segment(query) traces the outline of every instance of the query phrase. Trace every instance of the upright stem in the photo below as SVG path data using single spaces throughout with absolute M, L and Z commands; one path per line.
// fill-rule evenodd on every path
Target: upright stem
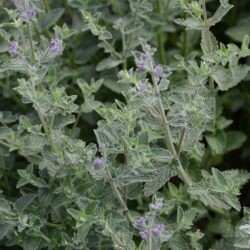
M 149 237 L 148 246 L 148 250 L 153 250 L 152 245 L 152 230 L 155 218 L 155 214 L 153 211 L 152 217 L 149 224 Z
M 48 0 L 43 0 L 44 7 L 46 12 L 48 12 L 50 9 L 49 5 Z
M 127 68 L 127 62 L 126 47 L 126 41 L 124 31 L 122 28 L 121 32 L 122 38 L 122 42 L 123 56 L 123 69 L 126 70 Z
M 164 35 L 160 27 L 158 30 L 158 32 L 157 36 L 159 52 L 160 56 L 160 60 L 161 64 L 166 64 L 166 57 L 164 45 Z M 159 15 L 161 14 L 161 4 L 160 0 L 156 0 L 156 10 Z
M 33 45 L 31 32 L 30 25 L 28 22 L 27 25 L 28 37 L 30 46 L 31 54 L 32 64 L 35 64 L 35 54 Z
M 133 224 L 133 220 L 128 208 L 122 197 L 122 194 L 121 196 L 120 192 L 114 182 L 109 168 L 107 165 L 106 169 L 107 167 L 107 172 L 110 182 L 110 183 L 115 194 L 117 199 L 124 210 L 126 214 L 128 220 L 130 224 Z
M 165 112 L 165 111 L 161 98 L 160 91 L 155 77 L 152 73 L 152 79 L 158 99 L 159 107 L 160 107 L 160 111 L 163 121 L 164 124 L 163 124 L 165 132 L 165 137 L 167 145 L 168 150 L 172 153 L 174 157 L 178 162 L 179 163 L 177 169 L 179 174 L 181 178 L 187 186 L 191 187 L 192 185 L 192 181 L 190 177 L 185 171 L 183 168 L 176 149 L 174 144 L 170 128 L 168 122 Z
M 208 49 L 208 53 L 212 53 L 213 51 L 211 40 L 210 32 L 210 28 L 207 15 L 206 4 L 206 0 L 203 0 L 202 4 L 203 10 L 203 14 L 205 26 L 203 31 L 204 37 L 205 42 Z M 209 85 L 212 93 L 214 97 L 215 102 L 214 109 L 214 127 L 215 129 L 216 121 L 216 94 L 214 81 L 210 76 L 209 78 Z

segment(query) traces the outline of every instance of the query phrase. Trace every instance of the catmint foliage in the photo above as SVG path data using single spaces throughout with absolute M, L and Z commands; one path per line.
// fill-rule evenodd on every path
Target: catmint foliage
M 242 88 L 237 86 L 245 79 L 249 79 L 249 37 L 247 33 L 239 40 L 230 27 L 226 34 L 242 44 L 222 43 L 216 29 L 234 6 L 226 0 L 214 1 L 158 0 L 94 1 L 3 0 L 0 4 L 0 54 L 0 99 L 0 247 L 18 247 L 25 250 L 59 249 L 130 250 L 248 249 L 250 245 L 250 211 L 240 197 L 242 189 L 250 179 L 249 173 L 232 160 L 230 167 L 223 163 L 247 140 L 247 135 L 230 127 L 234 121 L 229 109 L 238 110 L 242 104 L 235 96 Z M 247 149 L 241 155 L 246 158 Z

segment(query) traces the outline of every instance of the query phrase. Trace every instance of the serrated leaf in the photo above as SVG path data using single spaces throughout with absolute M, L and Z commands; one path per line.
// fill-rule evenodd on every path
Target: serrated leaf
M 12 224 L 4 223 L 0 223 L 0 240 L 3 240 L 6 235 L 13 230 L 14 226 Z
M 210 134 L 206 136 L 206 139 L 210 147 L 214 153 L 219 154 L 223 154 L 225 152 L 227 145 L 227 138 L 225 133 L 223 132 L 219 132 L 216 134 Z
M 107 58 L 106 58 L 101 61 L 97 64 L 96 69 L 97 71 L 101 71 L 105 69 L 110 69 L 115 67 L 121 64 L 122 62 L 123 61 L 119 59 L 115 59 L 111 57 Z
M 226 133 L 227 139 L 227 143 L 226 148 L 227 152 L 235 150 L 241 147 L 246 140 L 247 139 L 246 135 L 239 131 L 230 131 Z
M 164 165 L 163 167 L 159 167 L 156 171 L 155 175 L 152 179 L 151 181 L 146 182 L 144 188 L 144 192 L 145 196 L 149 196 L 153 194 L 166 184 L 171 178 L 177 175 L 177 172 L 175 168 L 171 163 L 170 165 Z
M 209 25 L 212 26 L 213 26 L 222 20 L 222 19 L 230 10 L 233 6 L 234 5 L 230 5 L 227 0 L 222 0 L 220 1 L 221 3 L 219 7 L 211 18 L 209 18 Z
M 57 9 L 53 9 L 48 12 L 49 13 L 44 13 L 39 19 L 39 26 L 41 30 L 49 29 L 51 27 L 58 21 L 63 14 L 64 13 L 64 9 L 63 8 L 59 8 Z
M 21 197 L 17 200 L 15 205 L 17 209 L 20 213 L 23 213 L 26 208 L 31 204 L 37 195 L 33 194 L 25 194 L 25 195 Z

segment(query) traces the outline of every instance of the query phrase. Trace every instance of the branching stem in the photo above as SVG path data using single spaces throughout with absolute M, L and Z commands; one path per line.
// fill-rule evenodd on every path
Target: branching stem
M 158 99 L 159 106 L 161 115 L 162 116 L 163 124 L 165 132 L 165 139 L 167 146 L 168 150 L 172 153 L 174 157 L 178 162 L 179 163 L 177 168 L 178 170 L 178 172 L 181 178 L 188 187 L 192 186 L 192 181 L 190 177 L 183 168 L 176 149 L 174 144 L 171 132 L 168 121 L 166 116 L 164 107 L 162 101 L 159 88 L 155 77 L 153 74 L 151 74 L 153 83 Z
M 130 224 L 133 224 L 133 220 L 128 208 L 126 204 L 123 199 L 121 194 L 113 180 L 113 178 L 110 171 L 109 167 L 107 165 L 106 169 L 107 167 L 107 172 L 110 183 L 115 194 L 118 201 L 124 210 L 126 214 L 128 220 Z
M 27 29 L 29 42 L 30 46 L 31 54 L 32 64 L 35 64 L 35 54 L 33 45 L 31 32 L 30 25 L 31 24 L 27 23 Z

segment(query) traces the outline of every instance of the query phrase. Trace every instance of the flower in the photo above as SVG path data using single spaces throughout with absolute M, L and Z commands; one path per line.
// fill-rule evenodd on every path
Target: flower
M 119 18 L 115 20 L 114 23 L 114 28 L 117 29 L 121 29 L 124 25 L 122 18 Z
M 146 231 L 141 231 L 140 230 L 139 235 L 142 239 L 147 239 L 149 237 L 149 233 Z
M 159 236 L 164 232 L 165 228 L 164 224 L 160 224 L 156 226 L 153 230 L 154 233 Z
M 146 226 L 145 219 L 144 217 L 139 217 L 137 221 L 136 222 L 135 226 L 140 227 L 145 227 Z
M 137 68 L 141 71 L 148 71 L 148 66 L 150 61 L 150 57 L 145 53 L 141 53 L 139 52 L 140 53 L 135 53 L 135 60 Z
M 106 162 L 107 161 L 103 158 L 98 158 L 94 160 L 94 166 L 98 168 L 101 168 L 105 166 Z
M 35 9 L 30 9 L 26 11 L 22 11 L 21 10 L 20 17 L 24 22 L 29 23 L 33 21 L 34 21 L 35 17 L 36 17 L 36 13 Z
M 17 54 L 19 49 L 19 46 L 17 41 L 12 41 L 9 48 L 9 52 L 12 56 Z
M 60 52 L 61 48 L 62 42 L 61 40 L 57 38 L 53 38 L 50 43 L 50 51 L 51 53 L 56 54 Z
M 141 93 L 144 94 L 148 92 L 148 88 L 147 88 L 146 84 L 140 84 L 139 88 Z
M 163 69 L 161 65 L 156 65 L 153 70 L 153 75 L 156 77 L 161 77 L 163 73 Z
M 163 204 L 163 199 L 158 199 L 158 201 L 154 204 L 150 204 L 150 208 L 153 210 L 157 211 L 158 212 L 162 209 L 164 205 Z

